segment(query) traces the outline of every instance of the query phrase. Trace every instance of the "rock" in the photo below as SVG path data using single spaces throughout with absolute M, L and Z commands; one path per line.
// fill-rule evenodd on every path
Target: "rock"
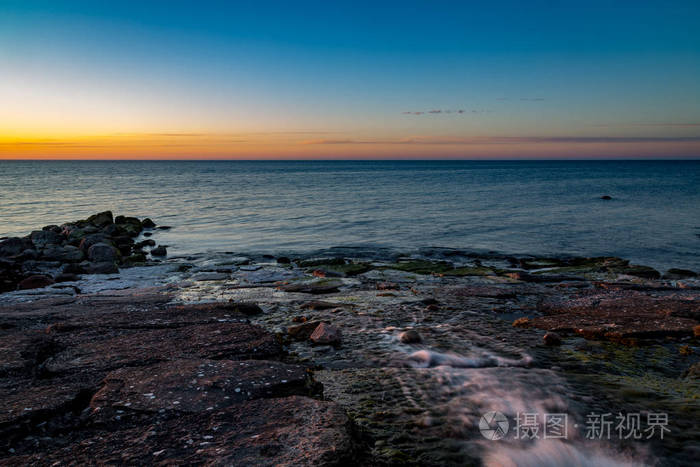
M 30 239 L 24 238 L 14 237 L 10 237 L 0 243 L 0 257 L 9 257 L 17 255 L 27 249 L 32 249 L 34 248 L 33 244 Z
M 530 323 L 530 322 L 529 318 L 525 317 L 521 317 L 513 321 L 512 326 L 515 327 L 529 327 Z
M 279 264 L 290 264 L 291 262 L 290 258 L 286 257 L 278 257 L 275 261 Z
M 439 301 L 434 298 L 430 297 L 429 297 L 421 300 L 421 303 L 425 305 L 439 305 Z
M 625 274 L 643 278 L 648 279 L 658 279 L 662 276 L 658 271 L 653 268 L 647 266 L 637 265 L 629 265 L 624 267 L 617 267 L 609 268 L 609 271 L 614 273 L 621 274 Z
M 96 244 L 101 243 L 111 243 L 110 237 L 103 232 L 87 235 L 82 238 L 79 244 L 80 249 L 87 254 L 90 247 Z
M 61 235 L 51 230 L 41 230 L 37 231 L 33 231 L 30 235 L 31 240 L 34 245 L 36 249 L 43 249 L 51 245 L 59 245 L 66 239 Z
M 440 308 L 438 305 L 434 304 L 431 304 L 427 306 L 426 305 L 425 310 L 431 312 L 440 310 Z
M 668 270 L 666 274 L 664 274 L 663 279 L 669 279 L 674 280 L 685 279 L 698 277 L 698 274 L 693 271 L 689 270 L 673 268 Z
M 113 215 L 111 211 L 105 211 L 88 217 L 87 222 L 98 227 L 103 227 L 109 224 L 113 224 Z
M 695 337 L 700 337 L 700 325 L 698 325 L 693 328 L 693 333 Z
M 554 332 L 547 332 L 543 337 L 543 341 L 545 345 L 550 346 L 556 346 L 561 345 L 562 341 L 560 335 Z
M 124 228 L 119 225 L 115 224 L 109 224 L 103 227 L 101 232 L 108 236 L 113 237 L 124 236 L 129 234 Z
M 162 257 L 167 255 L 167 251 L 166 247 L 161 245 L 151 250 L 150 253 L 153 256 L 157 256 Z
M 42 258 L 58 261 L 65 263 L 81 262 L 85 256 L 82 250 L 74 246 L 70 245 L 62 246 L 53 245 L 41 251 Z
M 147 262 L 147 258 L 145 254 L 143 253 L 135 253 L 122 260 L 126 263 L 132 264 L 139 263 L 145 263 Z
M 299 341 L 303 341 L 308 340 L 316 329 L 321 323 L 320 321 L 308 321 L 298 325 L 290 326 L 287 329 L 287 334 L 293 339 Z
M 73 263 L 67 263 L 69 264 L 64 264 L 61 268 L 61 273 L 68 274 L 82 274 L 86 272 L 84 268 L 79 264 Z
M 96 263 L 100 263 L 109 262 L 114 263 L 118 259 L 119 255 L 117 250 L 112 246 L 105 243 L 98 243 L 89 247 L 87 254 L 90 261 Z
M 327 323 L 321 322 L 311 334 L 310 339 L 314 344 L 325 345 L 339 345 L 341 342 L 341 331 L 337 328 Z
M 52 231 L 59 234 L 62 232 L 62 228 L 60 226 L 56 225 L 49 225 L 43 227 L 42 230 L 48 231 Z
M 393 282 L 380 282 L 376 284 L 377 291 L 378 290 L 398 290 L 400 289 L 399 285 Z
M 246 302 L 231 302 L 217 302 L 203 303 L 173 308 L 176 310 L 187 310 L 191 312 L 196 312 L 196 314 L 217 312 L 235 314 L 239 313 L 246 316 L 258 315 L 264 312 L 261 307 L 254 303 Z
M 301 309 L 308 309 L 317 311 L 335 308 L 340 305 L 338 303 L 334 303 L 321 301 L 310 301 L 301 305 Z
M 115 274 L 119 272 L 119 270 L 116 263 L 107 261 L 103 262 L 93 262 L 85 261 L 79 264 L 83 272 L 90 274 Z
M 120 409 L 128 404 L 129 410 L 156 413 L 163 410 L 173 410 L 186 413 L 196 413 L 223 409 L 248 400 L 305 393 L 306 367 L 271 361 L 252 360 L 236 361 L 228 360 L 178 359 L 138 368 L 122 368 L 107 374 L 103 388 L 95 394 L 90 403 L 91 410 Z
M 82 441 L 41 453 L 35 448 L 22 458 L 11 459 L 15 465 L 59 465 L 63 464 L 90 465 L 135 465 L 139 464 L 180 465 L 196 464 L 207 465 L 310 466 L 351 465 L 354 455 L 350 421 L 338 404 L 297 395 L 275 399 L 259 399 L 233 404 L 225 409 L 182 414 L 178 416 L 151 415 L 149 419 L 126 425 L 112 422 L 114 429 L 88 432 L 79 437 Z M 126 408 L 126 414 L 138 414 Z
M 31 249 L 27 249 L 22 252 L 14 258 L 19 261 L 36 260 L 38 259 L 40 254 L 37 250 Z
M 338 281 L 323 280 L 315 282 L 298 283 L 285 285 L 278 287 L 279 290 L 287 292 L 292 292 L 314 294 L 325 294 L 338 292 L 338 287 L 342 285 L 342 283 Z
M 423 340 L 420 335 L 417 331 L 413 330 L 408 330 L 399 334 L 399 340 L 403 343 L 410 344 L 415 343 L 419 343 Z
M 145 237 L 151 237 L 153 234 L 150 232 L 144 232 L 143 235 Z
M 70 273 L 59 273 L 54 279 L 56 283 L 67 282 L 73 282 L 79 280 L 80 278 L 78 275 Z
M 156 245 L 155 241 L 151 239 L 146 239 L 135 244 L 135 247 L 139 248 L 148 247 L 152 247 Z
M 538 305 L 538 310 L 544 315 L 531 319 L 531 324 L 537 328 L 558 332 L 575 332 L 588 339 L 605 339 L 619 341 L 623 339 L 691 336 L 700 319 L 700 293 L 690 290 L 676 289 L 672 292 L 661 294 L 657 292 L 620 289 L 607 290 L 586 290 L 570 296 L 545 298 Z
M 149 218 L 145 218 L 141 223 L 141 225 L 145 228 L 152 228 L 156 227 L 156 224 Z
M 312 275 L 316 277 L 322 278 L 329 277 L 342 277 L 345 275 L 343 274 L 335 271 L 319 269 L 316 269 L 312 271 Z
M 611 200 L 612 198 L 612 197 L 608 195 L 604 195 L 600 197 L 600 199 L 605 200 Z
M 219 322 L 173 327 L 161 327 L 154 329 L 138 329 L 132 321 L 116 327 L 105 327 L 68 332 L 65 336 L 57 334 L 58 341 L 66 346 L 65 350 L 53 354 L 44 364 L 46 371 L 55 375 L 83 373 L 87 372 L 98 376 L 106 372 L 124 367 L 139 366 L 165 361 L 182 359 L 242 360 L 278 357 L 282 351 L 282 347 L 273 334 L 257 326 L 238 322 Z
M 47 276 L 43 275 L 33 275 L 19 282 L 18 287 L 21 290 L 40 288 L 46 287 L 55 283 L 53 279 Z
M 225 273 L 213 272 L 201 272 L 191 276 L 191 279 L 195 281 L 217 281 L 226 280 L 230 278 L 230 274 Z
M 158 230 L 169 230 L 173 227 L 165 225 L 162 225 L 157 227 Z

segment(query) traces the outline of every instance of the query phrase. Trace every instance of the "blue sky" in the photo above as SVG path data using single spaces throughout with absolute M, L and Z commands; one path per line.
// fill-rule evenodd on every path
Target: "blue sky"
M 12 157 L 20 142 L 37 158 L 42 149 L 31 142 L 51 141 L 66 148 L 93 145 L 96 157 L 103 146 L 140 157 L 166 157 L 170 148 L 178 147 L 176 157 L 274 157 L 372 157 L 466 157 L 608 157 L 694 157 L 700 155 L 700 2 L 346 2 L 62 2 L 0 1 L 0 99 L 7 103 L 0 111 L 0 129 L 10 140 L 0 144 L 0 157 Z

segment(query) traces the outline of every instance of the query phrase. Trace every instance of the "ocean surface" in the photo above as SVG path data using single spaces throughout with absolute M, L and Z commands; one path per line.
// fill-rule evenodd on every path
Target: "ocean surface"
M 0 236 L 23 235 L 42 226 L 79 219 L 107 208 L 118 214 L 152 218 L 156 223 L 170 225 L 174 229 L 157 234 L 159 242 L 169 245 L 170 254 L 188 254 L 215 251 L 250 253 L 305 253 L 338 246 L 374 248 L 388 247 L 405 253 L 433 247 L 448 247 L 466 251 L 529 254 L 615 255 L 659 268 L 681 267 L 700 270 L 700 161 L 536 161 L 522 162 L 430 161 L 161 161 L 0 161 Z M 600 200 L 601 195 L 611 195 L 611 201 Z

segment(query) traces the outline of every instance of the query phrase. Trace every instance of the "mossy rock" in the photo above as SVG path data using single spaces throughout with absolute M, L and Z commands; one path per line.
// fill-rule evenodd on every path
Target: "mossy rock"
M 498 270 L 493 269 L 479 266 L 473 267 L 462 267 L 453 269 L 444 273 L 445 275 L 450 276 L 483 276 L 496 275 L 499 273 Z

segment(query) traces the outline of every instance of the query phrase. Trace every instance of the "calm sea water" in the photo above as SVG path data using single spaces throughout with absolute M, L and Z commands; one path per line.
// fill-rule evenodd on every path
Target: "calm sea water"
M 505 253 L 615 255 L 663 269 L 671 267 L 700 268 L 700 161 L 672 162 L 475 162 L 471 161 L 273 162 L 225 161 L 170 162 L 0 161 L 0 236 L 23 235 L 43 225 L 74 220 L 108 208 L 116 213 L 152 218 L 159 224 L 173 225 L 173 230 L 159 234 L 161 241 L 171 246 L 170 252 L 186 254 L 205 251 L 268 252 L 304 252 L 336 246 L 390 247 L 405 251 L 435 246 L 477 251 L 491 250 Z M 599 199 L 606 194 L 613 197 L 612 202 Z

